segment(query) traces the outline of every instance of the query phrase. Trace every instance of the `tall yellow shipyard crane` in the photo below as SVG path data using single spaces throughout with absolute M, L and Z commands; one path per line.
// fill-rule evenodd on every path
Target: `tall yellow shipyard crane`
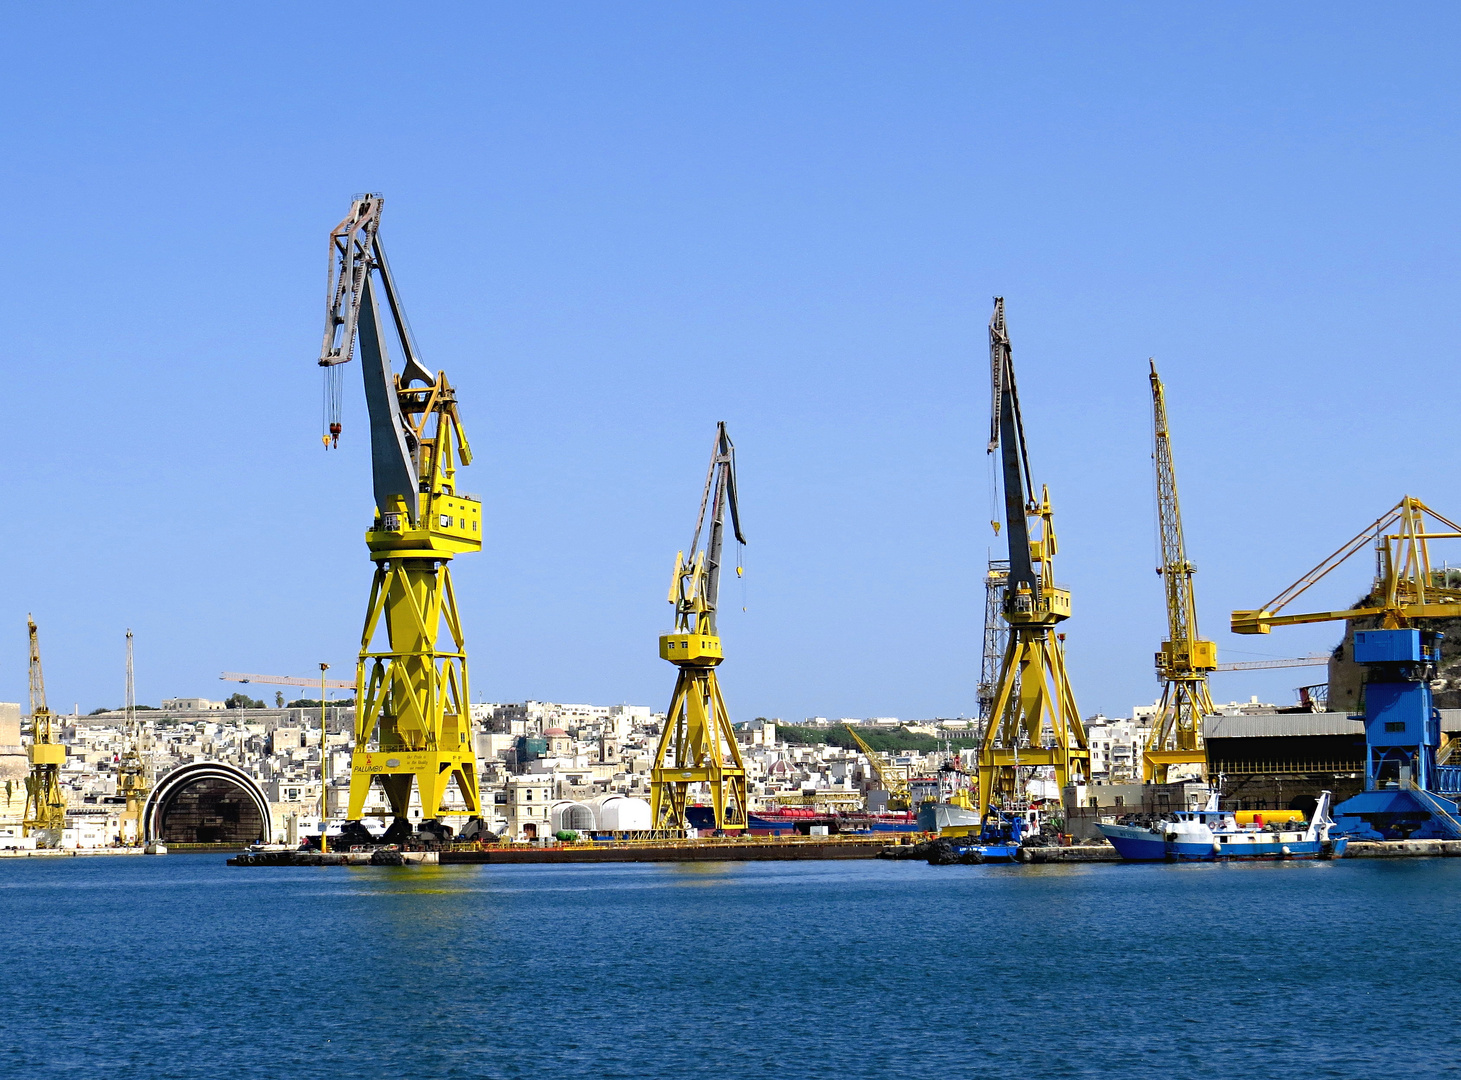
M 358 337 L 370 424 L 375 516 L 365 538 L 375 568 L 356 671 L 356 728 L 347 819 L 358 823 L 372 783 L 380 782 L 395 819 L 387 833 L 388 841 L 411 835 L 408 811 L 413 781 L 420 793 L 424 831 L 444 836 L 448 830 L 439 821 L 450 782 L 454 780 L 470 817 L 480 816 L 478 770 L 470 728 L 467 656 L 449 568 L 453 556 L 481 550 L 481 502 L 457 490 L 456 471 L 472 459 L 459 416 L 455 392 L 442 371 L 433 376 L 423 365 L 399 300 L 379 234 L 382 197 L 371 193 L 354 199 L 349 213 L 331 233 L 327 320 L 319 364 L 326 370 L 326 446 L 337 443 L 340 432 L 340 366 L 351 360 Z M 393 370 L 385 328 L 387 311 L 404 358 L 401 372 Z M 438 640 L 444 621 L 450 641 Z
M 911 803 L 909 783 L 906 769 L 884 762 L 881 755 L 870 747 L 849 723 L 843 726 L 858 748 L 866 757 L 878 783 L 889 794 L 888 809 L 893 810 L 907 810 Z
M 1150 374 L 1154 422 L 1154 458 L 1162 565 L 1156 571 L 1164 580 L 1169 633 L 1155 657 L 1158 678 L 1164 683 L 1159 713 L 1153 722 L 1143 757 L 1143 783 L 1166 783 L 1170 766 L 1195 764 L 1205 767 L 1206 757 L 1202 742 L 1202 718 L 1215 712 L 1208 685 L 1208 673 L 1217 668 L 1215 643 L 1201 638 L 1198 629 L 1192 578 L 1196 569 L 1187 557 L 1169 433 L 1163 384 L 1151 359 Z
M 688 559 L 684 551 L 678 552 L 668 599 L 675 607 L 675 631 L 659 637 L 660 657 L 677 665 L 678 675 L 651 773 L 652 828 L 659 830 L 682 830 L 687 827 L 686 806 L 692 784 L 706 784 L 712 799 L 716 830 L 741 833 L 747 826 L 748 804 L 745 770 L 714 668 L 724 659 L 716 624 L 725 514 L 728 505 L 736 541 L 745 544 L 739 522 L 734 449 L 723 421 L 719 423 Z M 706 547 L 698 549 L 708 509 L 710 516 Z
M 38 639 L 38 631 L 32 617 L 28 616 L 29 654 L 29 692 L 32 727 L 32 742 L 29 748 L 30 769 L 26 782 L 27 799 L 22 823 L 24 835 L 28 836 L 39 833 L 52 843 L 59 842 L 65 825 L 66 801 L 60 780 L 60 771 L 66 760 L 66 748 L 58 739 L 53 716 L 47 705 Z
M 118 761 L 118 794 L 125 798 L 123 841 L 134 845 L 142 843 L 145 838 L 141 820 L 142 811 L 152 787 L 151 771 L 144 755 L 144 736 L 136 717 L 135 704 L 133 640 L 133 632 L 129 628 L 126 632 L 126 686 L 123 748 Z
M 997 297 L 989 328 L 992 382 L 992 417 L 988 453 L 1000 450 L 1008 560 L 1002 615 L 1010 630 L 982 739 L 979 758 L 979 813 L 981 817 L 994 805 L 1022 800 L 1021 769 L 1052 767 L 1058 787 L 1088 781 L 1090 757 L 1086 737 L 1066 671 L 1062 636 L 1053 629 L 1071 614 L 1071 593 L 1055 583 L 1052 559 L 1058 550 L 1047 486 L 1035 499 L 1016 386 L 1010 341 L 1006 330 L 1003 298 Z M 1029 519 L 1039 521 L 1039 536 L 1030 535 Z

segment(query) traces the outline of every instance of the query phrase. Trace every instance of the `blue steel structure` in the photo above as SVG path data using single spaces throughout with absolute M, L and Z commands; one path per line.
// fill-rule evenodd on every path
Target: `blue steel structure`
M 1361 839 L 1461 839 L 1461 768 L 1445 763 L 1456 744 L 1443 746 L 1440 719 L 1430 692 L 1441 656 L 1441 633 L 1424 627 L 1432 619 L 1461 617 L 1461 593 L 1448 566 L 1432 569 L 1430 543 L 1461 540 L 1461 527 L 1408 494 L 1393 508 L 1260 609 L 1232 612 L 1231 629 L 1238 634 L 1267 634 L 1276 626 L 1332 621 L 1374 620 L 1380 629 L 1354 631 L 1353 660 L 1366 668 L 1364 725 L 1366 740 L 1365 790 L 1334 808 L 1335 833 Z M 1370 592 L 1355 606 L 1346 610 L 1287 614 L 1282 609 L 1358 551 L 1372 543 L 1375 553 L 1376 576 Z
M 1354 660 L 1366 666 L 1365 703 L 1366 767 L 1365 790 L 1335 807 L 1336 833 L 1360 839 L 1461 839 L 1461 767 L 1436 764 L 1441 740 L 1440 714 L 1433 706 L 1431 686 L 1440 658 L 1440 632 L 1411 628 L 1357 631 L 1353 635 Z

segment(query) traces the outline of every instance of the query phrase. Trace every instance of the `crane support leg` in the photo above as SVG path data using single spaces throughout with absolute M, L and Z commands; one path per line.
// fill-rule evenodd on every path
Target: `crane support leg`
M 748 801 L 745 771 L 734 732 L 713 667 L 682 666 L 679 671 L 664 730 L 661 734 L 651 775 L 651 826 L 657 830 L 682 830 L 687 827 L 686 810 L 691 784 L 706 784 L 713 802 L 716 830 L 738 833 L 746 829 Z
M 1201 726 L 1203 718 L 1215 712 L 1206 678 L 1204 674 L 1179 678 L 1173 677 L 1166 682 L 1158 716 L 1154 720 L 1143 756 L 1143 784 L 1166 784 L 1169 780 L 1168 772 L 1172 766 L 1191 765 L 1199 767 L 1199 776 L 1206 776 L 1206 751 L 1202 743 Z
M 1025 797 L 1019 773 L 1021 768 L 1053 767 L 1055 783 L 1063 791 L 1067 785 L 1089 780 L 1089 753 L 1084 729 L 1066 672 L 1060 639 L 1047 631 L 1014 627 L 1011 631 L 979 757 L 979 812 L 981 817 L 1004 802 L 1021 802 Z
M 379 779 L 395 818 L 407 818 L 413 780 L 420 796 L 423 818 L 434 819 L 448 813 L 479 816 L 480 802 L 475 754 L 471 738 L 465 647 L 447 563 L 429 558 L 382 558 L 377 563 L 357 667 L 357 718 L 347 819 L 360 820 L 372 784 Z M 444 800 L 453 780 L 465 806 L 448 809 Z M 451 648 L 438 648 L 439 631 L 444 621 L 451 639 Z M 372 647 L 383 622 L 387 645 L 383 652 Z

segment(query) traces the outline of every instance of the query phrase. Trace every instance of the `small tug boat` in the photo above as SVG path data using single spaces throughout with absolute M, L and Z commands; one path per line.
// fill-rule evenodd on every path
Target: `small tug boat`
M 949 840 L 953 851 L 963 861 L 1015 861 L 1022 839 L 1029 834 L 1039 835 L 1040 829 L 1039 812 L 1033 808 L 1011 809 L 992 809 L 985 817 L 978 831 L 966 828 L 962 836 L 944 833 L 944 838 Z
M 1301 828 L 1287 823 L 1263 825 L 1260 816 L 1253 824 L 1241 824 L 1233 812 L 1219 809 L 1219 793 L 1213 793 L 1204 809 L 1176 812 L 1151 825 L 1097 825 L 1100 830 L 1126 861 L 1219 861 L 1229 859 L 1341 858 L 1348 838 L 1329 836 L 1334 823 L 1329 814 L 1332 793 L 1324 790 L 1307 824 Z

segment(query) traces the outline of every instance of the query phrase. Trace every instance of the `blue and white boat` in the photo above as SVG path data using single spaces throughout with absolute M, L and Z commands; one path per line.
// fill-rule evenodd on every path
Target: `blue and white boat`
M 1337 858 L 1343 855 L 1348 838 L 1329 836 L 1334 823 L 1329 814 L 1332 793 L 1324 790 L 1308 823 L 1302 827 L 1240 825 L 1232 812 L 1219 809 L 1219 795 L 1214 792 L 1204 810 L 1178 811 L 1150 826 L 1101 824 L 1097 826 L 1126 861 L 1216 861 L 1235 859 Z
M 977 861 L 1015 862 L 1023 838 L 1028 835 L 1038 835 L 1040 830 L 1040 812 L 1027 806 L 1021 809 L 992 809 L 984 819 L 978 832 L 969 830 L 966 835 L 950 840 L 954 853 L 962 857 L 971 852 L 977 853 Z

